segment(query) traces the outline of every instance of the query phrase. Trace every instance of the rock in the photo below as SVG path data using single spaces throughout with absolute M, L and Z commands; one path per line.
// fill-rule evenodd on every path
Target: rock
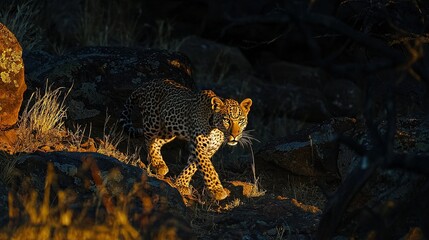
M 178 50 L 184 53 L 190 58 L 191 62 L 195 68 L 195 79 L 202 81 L 199 85 L 203 89 L 213 87 L 212 83 L 217 83 L 222 81 L 229 77 L 233 76 L 238 79 L 242 76 L 252 72 L 252 66 L 238 48 L 231 47 L 195 36 L 190 36 L 183 40 Z
M 125 197 L 127 201 L 126 208 L 131 219 L 143 219 L 134 223 L 134 227 L 140 230 L 143 235 L 150 236 L 156 236 L 161 231 L 170 231 L 178 238 L 185 239 L 192 238 L 188 221 L 180 216 L 186 216 L 186 210 L 181 197 L 177 190 L 169 186 L 166 182 L 147 176 L 146 172 L 139 168 L 125 164 L 113 158 L 94 153 L 83 153 L 57 152 L 43 153 L 39 152 L 18 157 L 15 167 L 15 174 L 10 189 L 20 195 L 29 194 L 33 188 L 40 196 L 44 196 L 48 164 L 52 163 L 56 177 L 52 177 L 51 198 L 52 202 L 58 201 L 57 196 L 61 190 L 72 197 L 68 205 L 74 212 L 82 212 L 82 208 L 90 213 L 96 210 L 99 216 L 104 211 L 109 212 L 109 206 L 115 206 Z M 100 190 L 103 194 L 100 199 L 109 199 L 110 205 L 104 202 L 98 207 L 96 203 L 88 208 L 88 200 L 93 199 L 101 194 Z M 83 216 L 91 219 L 91 213 Z M 2 205 L 1 213 L 6 205 Z M 105 187 L 103 191 L 100 186 Z M 147 220 L 143 221 L 146 215 Z
M 282 61 L 271 63 L 269 67 L 270 78 L 273 83 L 282 85 L 291 84 L 300 87 L 315 89 L 320 89 L 324 81 L 324 77 L 323 73 L 320 69 L 291 63 Z
M 18 115 L 23 99 L 23 94 L 26 89 L 26 86 L 24 78 L 24 65 L 22 59 L 22 49 L 13 33 L 8 30 L 4 25 L 0 23 L 0 101 L 0 130 L 13 126 L 18 121 Z
M 345 79 L 331 81 L 325 84 L 324 89 L 324 94 L 327 100 L 329 109 L 332 114 L 336 117 L 356 117 L 360 112 L 362 105 L 362 93 L 359 87 L 353 82 Z
M 103 179 L 107 180 L 106 183 L 107 190 L 114 196 L 121 193 L 126 193 L 130 191 L 135 183 L 145 179 L 146 183 L 149 187 L 146 191 L 150 196 L 157 197 L 167 197 L 169 201 L 165 202 L 168 206 L 156 206 L 170 208 L 177 211 L 183 215 L 185 207 L 178 191 L 164 182 L 152 177 L 148 177 L 146 172 L 139 168 L 123 163 L 116 159 L 101 154 L 95 153 L 63 152 L 50 152 L 46 153 L 40 152 L 25 155 L 18 158 L 15 167 L 20 173 L 15 181 L 21 184 L 26 176 L 31 176 L 31 185 L 38 191 L 43 192 L 45 184 L 47 164 L 51 162 L 54 166 L 58 181 L 58 187 L 62 189 L 69 188 L 77 192 L 93 194 L 94 186 L 85 186 L 84 183 L 87 177 L 92 183 L 94 181 L 90 171 L 90 164 L 95 163 L 99 170 Z M 164 204 L 159 201 L 158 204 Z
M 269 143 L 258 152 L 255 157 L 257 161 L 261 161 L 272 162 L 294 174 L 305 176 L 322 176 L 331 175 L 336 176 L 338 173 L 337 164 L 337 160 L 339 149 L 339 144 L 335 139 L 335 135 L 350 129 L 355 125 L 356 120 L 348 118 L 339 118 L 337 119 L 332 119 L 309 129 L 303 130 L 293 135 Z
M 388 200 L 392 201 L 408 199 L 415 192 L 419 189 L 425 177 L 420 175 L 403 170 L 397 169 L 388 169 L 378 168 L 375 173 L 365 185 L 360 194 L 354 199 L 355 203 L 350 205 L 356 208 L 361 207 L 363 202 L 372 208 L 377 204 L 384 202 Z M 395 135 L 394 152 L 422 153 L 427 153 L 429 150 L 429 120 L 399 118 L 397 122 L 397 131 Z M 345 179 L 350 172 L 355 168 L 361 166 L 363 159 L 347 148 L 341 146 L 341 150 L 338 159 L 339 172 L 342 179 Z M 351 137 L 367 148 L 371 147 L 371 141 L 366 131 L 360 131 Z M 382 122 L 378 128 L 384 131 L 386 127 L 386 123 Z
M 290 238 L 293 239 L 306 239 L 316 231 L 321 212 L 320 209 L 300 203 L 297 200 L 283 197 L 284 198 L 266 199 L 258 199 L 230 210 L 228 214 L 221 215 L 215 219 L 215 223 L 220 230 L 217 232 L 210 232 L 206 239 L 270 239 L 281 236 L 283 233 L 289 236 L 297 234 L 306 234 L 307 238 Z M 277 230 L 275 233 L 273 229 Z
M 38 67 L 34 66 L 41 60 L 48 57 L 39 53 L 35 56 L 28 55 L 25 60 L 31 62 L 32 68 L 27 74 L 29 78 L 36 87 L 43 87 L 47 78 L 56 87 L 60 86 L 68 88 L 73 87 L 68 98 L 68 117 L 74 120 L 82 120 L 95 122 L 95 126 L 103 126 L 107 107 L 114 123 L 130 93 L 143 83 L 158 78 L 170 78 L 192 89 L 196 88 L 192 76 L 192 70 L 188 59 L 183 54 L 161 50 L 146 50 L 122 47 L 86 47 L 57 58 L 53 58 L 49 63 L 43 63 Z
M 8 129 L 10 130 L 0 131 L 0 151 L 4 151 L 9 153 L 10 155 L 14 150 L 14 145 L 16 142 L 18 138 L 16 131 L 16 129 Z
M 23 58 L 25 66 L 25 71 L 28 79 L 29 78 L 30 78 L 28 83 L 30 84 L 32 82 L 31 77 L 32 73 L 34 73 L 38 71 L 42 68 L 47 64 L 55 62 L 58 58 L 58 56 L 52 55 L 42 50 L 38 50 L 36 51 L 24 52 L 23 54 Z M 35 79 L 34 85 L 39 85 L 47 79 Z
M 321 122 L 329 119 L 331 115 L 327 108 L 327 103 L 321 91 L 317 89 L 311 89 L 299 87 L 292 85 L 283 85 L 269 84 L 261 82 L 253 81 L 249 90 L 248 96 L 255 96 L 253 100 L 254 104 L 253 113 L 260 111 L 262 116 L 269 121 L 269 119 L 275 116 L 285 116 L 296 119 L 309 122 Z

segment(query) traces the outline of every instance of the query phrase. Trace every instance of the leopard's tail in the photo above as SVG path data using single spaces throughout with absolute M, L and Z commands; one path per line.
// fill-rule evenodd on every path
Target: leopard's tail
M 143 136 L 143 129 L 134 127 L 132 120 L 132 113 L 137 103 L 138 105 L 138 94 L 134 94 L 137 92 L 134 92 L 127 100 L 121 113 L 121 118 L 120 116 L 119 124 L 121 124 L 123 128 L 125 133 L 127 133 L 130 137 L 134 138 Z

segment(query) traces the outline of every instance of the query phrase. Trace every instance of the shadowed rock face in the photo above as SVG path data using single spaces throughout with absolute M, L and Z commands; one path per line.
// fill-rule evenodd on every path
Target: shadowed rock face
M 4 25 L 0 23 L 0 129 L 5 129 L 15 124 L 18 119 L 18 114 L 23 98 L 23 94 L 26 89 L 26 85 L 24 79 L 24 66 L 22 60 L 22 49 L 20 45 L 12 32 L 9 31 Z
M 294 174 L 304 176 L 323 176 L 329 174 L 334 175 L 338 175 L 337 161 L 339 149 L 339 143 L 335 138 L 336 134 L 341 133 L 354 127 L 355 123 L 355 119 L 345 118 L 332 119 L 314 127 L 309 129 L 303 130 L 290 137 L 283 138 L 268 144 L 257 154 L 256 158 L 261 161 L 272 162 L 286 170 Z

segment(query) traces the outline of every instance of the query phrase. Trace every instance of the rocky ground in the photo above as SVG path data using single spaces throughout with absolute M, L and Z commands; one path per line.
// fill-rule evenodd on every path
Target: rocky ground
M 85 34 L 71 22 L 76 21 L 73 13 L 80 14 L 78 1 L 71 1 L 64 6 L 41 1 L 47 9 L 56 10 L 41 22 L 56 23 L 45 29 L 47 42 L 60 44 L 40 47 L 47 43 L 34 38 L 34 46 L 27 44 L 29 40 L 0 23 L 0 75 L 0 147 L 2 151 L 0 178 L 0 238 L 30 238 L 91 239 L 103 237 L 107 239 L 251 239 L 406 238 L 424 239 L 427 211 L 423 206 L 429 195 L 426 161 L 429 149 L 428 86 L 424 68 L 427 64 L 425 52 L 427 47 L 416 42 L 400 44 L 394 36 L 377 28 L 375 23 L 387 24 L 371 13 L 386 14 L 392 22 L 417 35 L 416 26 L 428 27 L 412 16 L 417 8 L 425 19 L 429 7 L 422 3 L 407 4 L 394 1 L 377 6 L 345 2 L 339 5 L 314 3 L 309 11 L 297 16 L 302 6 L 285 6 L 267 15 L 260 14 L 261 9 L 274 9 L 275 1 L 256 1 L 243 7 L 222 1 L 216 6 L 205 1 L 182 9 L 180 4 L 167 4 L 160 12 L 150 0 L 144 7 L 138 4 L 124 15 L 117 11 L 117 23 L 139 14 L 136 9 L 144 9 L 146 25 L 132 43 L 118 37 L 123 26 L 112 24 L 104 39 Z M 248 128 L 256 139 L 250 148 L 224 146 L 212 159 L 225 187 L 232 191 L 224 201 L 214 202 L 205 191 L 201 175 L 194 176 L 192 197 L 182 198 L 171 183 L 187 163 L 186 143 L 177 141 L 165 146 L 162 150 L 171 172 L 160 180 L 148 170 L 142 139 L 127 139 L 116 124 L 123 104 L 130 93 L 142 83 L 157 78 L 171 78 L 192 89 L 211 89 L 221 96 L 239 99 L 250 97 L 253 101 Z M 177 32 L 168 32 L 168 23 L 148 21 L 156 11 L 159 16 L 175 16 Z M 57 112 L 49 129 L 35 119 L 43 114 L 44 109 Z M 407 49 L 412 57 L 408 62 L 396 62 L 406 57 L 397 53 L 397 49 Z M 399 7 L 407 9 L 408 22 L 395 17 Z M 85 4 L 86 18 L 97 16 L 91 4 Z M 39 100 L 48 107 L 38 111 L 32 109 Z M 340 25 L 352 23 L 354 15 L 362 28 Z M 193 15 L 194 20 L 204 18 L 204 24 L 198 24 L 180 11 Z M 348 38 L 344 43 L 335 37 L 334 30 Z M 215 14 L 221 8 L 236 17 Z M 356 14 L 370 8 L 367 15 Z M 91 19 L 94 27 L 101 23 Z M 19 14 L 14 9 L 7 14 Z M 147 40 L 142 36 L 156 36 Z

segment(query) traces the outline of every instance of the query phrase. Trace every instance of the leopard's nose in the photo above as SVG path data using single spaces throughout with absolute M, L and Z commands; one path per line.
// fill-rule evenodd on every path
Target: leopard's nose
M 231 142 L 232 141 L 237 141 L 241 138 L 241 134 L 239 134 L 235 136 L 232 134 L 230 135 L 228 140 Z
M 228 140 L 227 144 L 231 146 L 235 146 L 238 142 L 238 138 L 231 135 L 228 137 Z

